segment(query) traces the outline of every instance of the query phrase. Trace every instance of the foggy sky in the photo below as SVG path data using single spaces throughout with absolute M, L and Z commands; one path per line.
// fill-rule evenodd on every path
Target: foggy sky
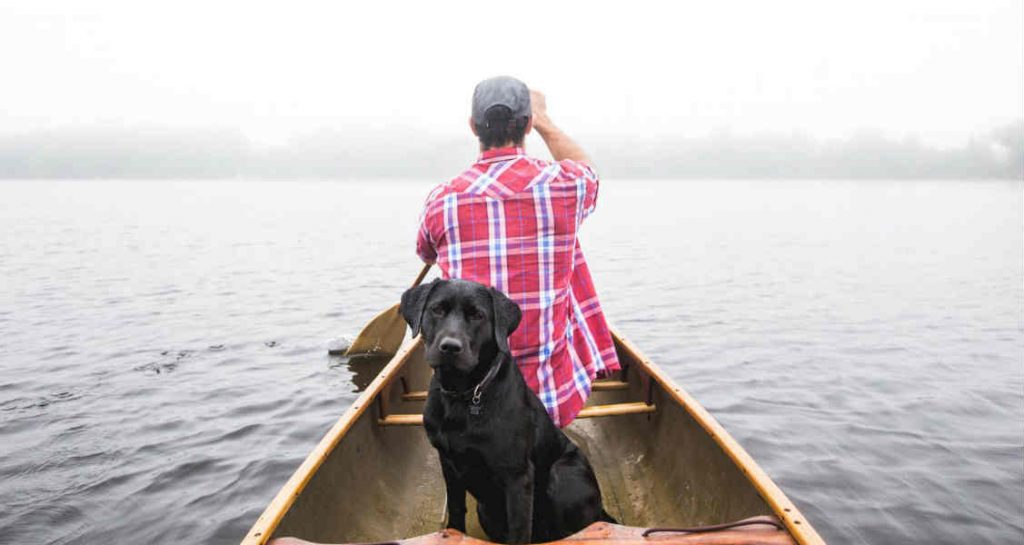
M 86 130 L 111 131 L 156 127 L 168 130 L 236 132 L 254 146 L 283 145 L 311 133 L 330 131 L 352 133 L 390 130 L 448 139 L 465 134 L 472 86 L 483 77 L 510 73 L 547 92 L 552 118 L 583 140 L 654 138 L 699 139 L 725 133 L 748 139 L 763 134 L 799 134 L 822 141 L 851 138 L 866 131 L 897 142 L 909 139 L 940 148 L 957 149 L 1024 116 L 1024 14 L 1020 1 L 943 1 L 630 3 L 607 6 L 583 2 L 409 2 L 345 3 L 341 2 L 235 3 L 42 0 L 0 3 L 0 135 L 34 135 Z

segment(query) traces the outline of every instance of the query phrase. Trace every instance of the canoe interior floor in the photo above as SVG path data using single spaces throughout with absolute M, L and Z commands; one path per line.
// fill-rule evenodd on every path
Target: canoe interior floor
M 578 420 L 565 430 L 574 443 L 585 453 L 595 470 L 602 492 L 604 507 L 620 524 L 644 527 L 710 524 L 770 513 L 770 509 L 756 497 L 746 498 L 747 508 L 738 510 L 733 506 L 723 509 L 721 502 L 712 498 L 702 499 L 694 488 L 686 486 L 690 481 L 665 473 L 671 469 L 653 465 L 649 460 L 651 444 L 637 434 L 647 428 L 647 414 L 598 419 Z M 430 448 L 429 459 L 415 479 L 417 483 L 402 516 L 408 526 L 404 533 L 397 535 L 366 535 L 358 542 L 409 537 L 443 529 L 446 519 L 444 486 L 435 452 Z M 486 540 L 476 515 L 476 505 L 471 495 L 467 495 L 467 535 Z M 413 432 L 421 427 L 402 431 Z M 738 504 L 742 504 L 742 498 L 736 498 Z M 670 450 L 673 445 L 663 445 Z
M 625 403 L 646 400 L 658 407 L 654 413 L 611 416 L 575 420 L 565 431 L 589 458 L 602 490 L 605 508 L 621 524 L 640 527 L 701 525 L 721 523 L 773 513 L 746 477 L 699 424 L 661 389 L 645 390 L 643 377 L 631 369 L 628 377 L 616 377 L 630 386 L 593 392 L 591 404 Z M 420 426 L 381 426 L 379 410 L 372 409 L 358 418 L 302 491 L 273 534 L 277 536 L 292 536 L 328 543 L 388 541 L 436 532 L 445 524 L 445 489 L 437 456 Z M 430 370 L 419 361 L 405 368 L 400 383 L 416 391 L 426 389 Z M 394 414 L 422 412 L 423 400 L 403 399 L 401 388 L 394 388 L 387 405 Z M 472 537 L 485 538 L 477 521 L 471 497 L 467 499 L 467 530 Z

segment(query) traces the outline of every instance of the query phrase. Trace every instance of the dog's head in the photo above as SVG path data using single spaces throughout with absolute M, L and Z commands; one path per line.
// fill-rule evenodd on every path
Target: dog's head
M 402 296 L 400 308 L 401 313 L 410 326 L 414 336 L 421 332 L 426 346 L 426 360 L 433 367 L 450 366 L 464 373 L 470 372 L 478 363 L 481 357 L 501 351 L 510 354 L 507 338 L 517 327 L 521 318 L 520 308 L 501 292 L 478 283 L 464 280 L 437 280 L 409 289 Z

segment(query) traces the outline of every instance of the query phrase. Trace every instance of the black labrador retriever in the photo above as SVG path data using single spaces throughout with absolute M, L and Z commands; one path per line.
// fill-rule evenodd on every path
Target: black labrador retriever
M 585 456 L 550 419 L 539 399 L 529 388 L 510 355 L 507 338 L 517 328 L 522 315 L 517 305 L 500 292 L 477 283 L 463 280 L 440 280 L 405 291 L 399 308 L 415 335 L 421 331 L 426 347 L 426 360 L 434 370 L 424 413 L 424 424 L 430 442 L 438 451 L 447 490 L 448 527 L 465 532 L 466 491 L 477 499 L 480 524 L 492 541 L 516 544 L 557 540 L 570 535 L 599 520 L 614 521 L 603 509 L 600 490 L 594 472 Z

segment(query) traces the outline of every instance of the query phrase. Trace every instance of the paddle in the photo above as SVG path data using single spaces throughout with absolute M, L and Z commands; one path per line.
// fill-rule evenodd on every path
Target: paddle
M 406 323 L 399 312 L 399 304 L 395 305 L 381 312 L 365 326 L 345 352 L 345 356 L 386 354 L 391 355 L 397 352 L 405 335 Z M 432 264 L 425 264 L 415 280 L 411 287 L 419 286 L 429 270 Z

